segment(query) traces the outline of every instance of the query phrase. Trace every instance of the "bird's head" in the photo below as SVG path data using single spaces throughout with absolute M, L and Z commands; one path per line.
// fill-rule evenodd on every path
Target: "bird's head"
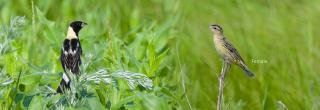
M 211 30 L 212 31 L 217 34 L 222 34 L 223 32 L 223 31 L 222 27 L 216 24 L 212 24 L 214 25 L 210 25 L 209 27 Z
M 69 26 L 72 28 L 75 33 L 77 33 L 86 25 L 88 24 L 82 21 L 74 21 L 72 22 L 71 22 Z

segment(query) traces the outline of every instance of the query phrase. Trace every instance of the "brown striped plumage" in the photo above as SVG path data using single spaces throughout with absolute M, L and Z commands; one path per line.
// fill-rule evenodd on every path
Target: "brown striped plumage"
M 249 69 L 240 55 L 237 50 L 233 47 L 231 43 L 227 41 L 223 34 L 223 28 L 222 30 L 221 26 L 214 24 L 216 25 L 211 25 L 210 27 L 214 34 L 213 33 L 213 38 L 215 46 L 216 49 L 219 54 L 224 60 L 226 63 L 231 64 L 235 64 L 241 67 L 247 75 L 251 77 L 255 75 L 249 70 Z

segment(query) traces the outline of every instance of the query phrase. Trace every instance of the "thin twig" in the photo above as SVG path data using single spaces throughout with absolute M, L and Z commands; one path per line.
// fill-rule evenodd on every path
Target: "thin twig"
M 31 0 L 32 14 L 32 21 L 33 31 L 34 29 L 35 21 L 35 17 L 34 6 L 34 2 L 35 1 Z
M 178 59 L 178 63 L 180 71 L 181 77 L 181 82 L 184 94 L 186 95 L 184 95 L 186 99 L 186 100 L 190 110 L 193 110 L 190 102 L 187 94 L 186 91 L 185 83 L 184 78 L 184 72 L 183 72 L 180 60 L 179 51 L 178 45 L 176 45 L 176 50 L 177 54 L 176 54 Z M 178 42 L 177 44 L 179 44 Z
M 223 91 L 225 78 L 228 71 L 230 67 L 230 66 L 231 65 L 226 62 L 225 61 L 219 78 L 219 90 L 218 97 L 217 106 L 217 110 L 221 110 L 221 107 L 223 99 L 222 100 L 223 96 Z

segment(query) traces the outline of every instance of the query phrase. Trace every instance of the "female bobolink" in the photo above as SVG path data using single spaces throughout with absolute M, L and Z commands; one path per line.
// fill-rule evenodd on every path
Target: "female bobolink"
M 64 70 L 64 73 L 61 81 L 59 86 L 57 90 L 58 93 L 62 93 L 62 89 L 66 88 L 70 88 L 70 79 L 66 74 L 66 72 L 70 72 L 74 74 L 79 75 L 80 74 L 80 70 L 79 66 L 81 65 L 81 60 L 82 50 L 78 34 L 81 29 L 86 25 L 88 25 L 84 22 L 80 21 L 75 21 L 71 23 L 70 24 L 68 30 L 66 39 L 64 40 L 63 45 L 61 49 L 61 54 L 60 58 L 62 66 Z
M 241 67 L 244 71 L 249 77 L 253 77 L 254 75 L 249 69 L 243 60 L 238 52 L 226 39 L 223 34 L 223 28 L 222 30 L 221 26 L 214 24 L 215 25 L 211 25 L 210 27 L 214 34 L 213 35 L 214 42 L 215 46 L 216 49 L 219 54 L 228 65 L 233 64 L 235 64 Z

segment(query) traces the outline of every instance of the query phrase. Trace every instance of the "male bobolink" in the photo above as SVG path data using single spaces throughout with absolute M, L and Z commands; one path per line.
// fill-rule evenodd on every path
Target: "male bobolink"
M 81 65 L 81 60 L 82 50 L 78 34 L 81 29 L 86 25 L 88 25 L 84 22 L 80 21 L 75 21 L 71 23 L 70 24 L 68 30 L 66 39 L 64 40 L 63 45 L 61 49 L 61 54 L 60 58 L 64 72 L 62 79 L 59 86 L 57 90 L 58 93 L 62 93 L 62 89 L 66 88 L 70 88 L 70 79 L 66 74 L 66 72 L 70 72 L 74 74 L 79 75 L 80 74 L 80 70 L 79 66 Z
M 249 77 L 253 77 L 254 75 L 249 69 L 243 60 L 240 55 L 237 51 L 226 39 L 223 34 L 223 30 L 220 25 L 215 24 L 213 25 L 210 26 L 210 27 L 214 34 L 213 35 L 214 42 L 215 46 L 216 49 L 219 54 L 228 65 L 233 64 L 235 64 L 241 67 L 244 71 Z

